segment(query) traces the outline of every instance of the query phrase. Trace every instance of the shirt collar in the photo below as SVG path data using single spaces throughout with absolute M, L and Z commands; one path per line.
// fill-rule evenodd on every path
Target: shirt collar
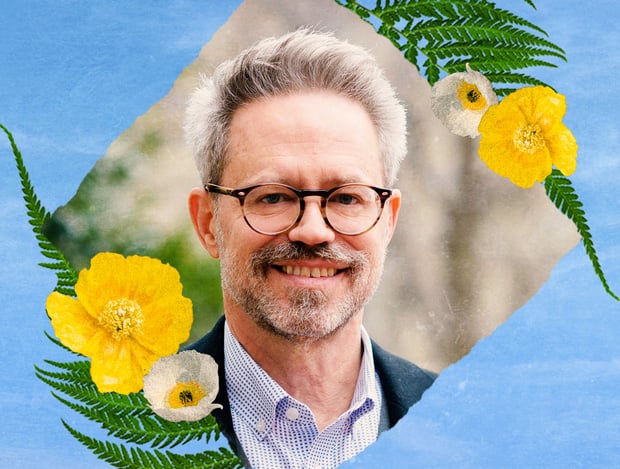
M 234 336 L 225 322 L 224 347 L 226 384 L 232 412 L 236 413 L 255 433 L 257 438 L 262 439 L 273 427 L 275 421 L 276 407 L 279 401 L 287 397 L 287 393 L 251 358 L 247 352 Z
M 372 410 L 376 405 L 379 410 L 381 407 L 381 398 L 382 394 L 378 377 L 375 371 L 372 348 L 372 343 L 368 334 L 362 325 L 361 334 L 363 349 L 362 360 L 357 382 L 349 412 L 356 411 L 356 419 L 367 411 Z
M 251 357 L 234 336 L 225 322 L 224 345 L 226 384 L 232 413 L 243 420 L 253 431 L 257 439 L 262 440 L 274 427 L 279 403 L 295 401 L 302 406 L 273 380 Z M 381 392 L 374 365 L 371 340 L 363 326 L 361 332 L 363 354 L 359 374 L 351 404 L 347 412 L 341 416 L 349 419 L 349 425 L 353 425 L 355 420 L 374 408 L 381 408 Z

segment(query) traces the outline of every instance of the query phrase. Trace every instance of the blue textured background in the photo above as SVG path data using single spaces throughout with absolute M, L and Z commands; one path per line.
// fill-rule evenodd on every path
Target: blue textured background
M 557 265 L 550 280 L 531 301 L 459 363 L 446 370 L 425 397 L 395 429 L 380 438 L 379 442 L 345 466 L 372 467 L 618 467 L 620 460 L 620 305 L 604 293 L 580 244 Z M 135 2 L 28 1 L 4 1 L 0 21 L 0 122 L 13 131 L 40 199 L 50 211 L 70 200 L 80 182 L 113 140 L 170 89 L 176 76 L 195 59 L 200 49 L 239 3 L 209 1 Z M 33 365 L 56 355 L 56 348 L 42 334 L 50 328 L 42 305 L 56 282 L 53 273 L 37 266 L 42 259 L 26 220 L 17 175 L 6 138 L 0 137 L 0 301 L 1 308 L 0 467 L 51 468 L 107 467 L 78 444 L 61 426 L 60 415 L 87 432 L 92 427 L 51 398 L 48 387 L 34 378 Z M 499 5 L 522 14 L 548 32 L 551 40 L 566 49 L 569 63 L 536 74 L 567 96 L 569 109 L 565 121 L 580 143 L 578 171 L 571 179 L 585 206 L 600 258 L 611 285 L 620 292 L 620 209 L 618 111 L 619 30 L 617 25 L 620 9 L 615 1 L 573 2 L 546 0 L 534 11 L 523 3 L 503 1 Z

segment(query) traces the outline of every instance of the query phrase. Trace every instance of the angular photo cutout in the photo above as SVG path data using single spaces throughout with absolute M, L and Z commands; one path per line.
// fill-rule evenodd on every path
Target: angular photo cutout
M 479 340 L 487 336 L 534 295 L 549 277 L 554 265 L 581 240 L 573 223 L 552 204 L 541 184 L 523 190 L 490 170 L 477 155 L 479 140 L 456 136 L 447 130 L 431 112 L 431 86 L 392 44 L 356 15 L 332 0 L 293 2 L 285 0 L 246 0 L 203 48 L 196 60 L 179 75 L 169 93 L 142 115 L 112 145 L 86 177 L 74 198 L 56 211 L 47 227 L 47 234 L 78 270 L 88 266 L 89 259 L 101 251 L 146 255 L 161 259 L 179 269 L 185 293 L 194 303 L 194 324 L 188 344 L 199 339 L 211 329 L 223 312 L 218 262 L 209 256 L 195 234 L 188 211 L 188 196 L 192 188 L 202 185 L 183 131 L 184 114 L 189 96 L 200 83 L 202 75 L 209 76 L 218 65 L 265 37 L 279 36 L 302 27 L 328 33 L 368 50 L 376 59 L 407 111 L 408 153 L 400 169 L 395 187 L 402 193 L 402 202 L 395 234 L 389 246 L 382 280 L 372 300 L 365 307 L 364 324 L 371 338 L 383 348 L 437 374 L 468 353 Z

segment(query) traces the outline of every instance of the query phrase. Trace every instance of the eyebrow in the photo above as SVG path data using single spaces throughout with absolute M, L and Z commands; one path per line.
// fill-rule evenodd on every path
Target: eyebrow
M 258 184 L 267 184 L 271 183 L 288 185 L 295 188 L 312 190 L 315 189 L 320 189 L 321 187 L 330 188 L 339 186 L 344 184 L 355 183 L 380 185 L 384 182 L 376 183 L 367 179 L 358 177 L 343 177 L 340 175 L 334 175 L 325 179 L 321 179 L 320 187 L 299 187 L 298 183 L 293 184 L 290 178 L 281 176 L 270 178 L 251 179 L 243 183 L 238 185 L 238 187 L 245 187 Z

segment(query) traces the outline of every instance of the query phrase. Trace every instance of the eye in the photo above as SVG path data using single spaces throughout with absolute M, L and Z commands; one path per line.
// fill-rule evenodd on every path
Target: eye
M 351 205 L 356 204 L 360 202 L 359 198 L 355 194 L 349 193 L 336 193 L 331 199 L 330 197 L 330 202 L 337 203 L 343 205 Z
M 267 194 L 263 195 L 259 201 L 263 203 L 270 204 L 275 204 L 279 203 L 283 201 L 284 196 L 283 194 L 275 193 L 270 193 L 272 194 Z
M 282 190 L 277 189 L 273 190 L 262 191 L 256 194 L 252 193 L 254 197 L 251 199 L 253 204 L 266 205 L 279 205 L 292 203 L 296 203 L 296 195 Z

